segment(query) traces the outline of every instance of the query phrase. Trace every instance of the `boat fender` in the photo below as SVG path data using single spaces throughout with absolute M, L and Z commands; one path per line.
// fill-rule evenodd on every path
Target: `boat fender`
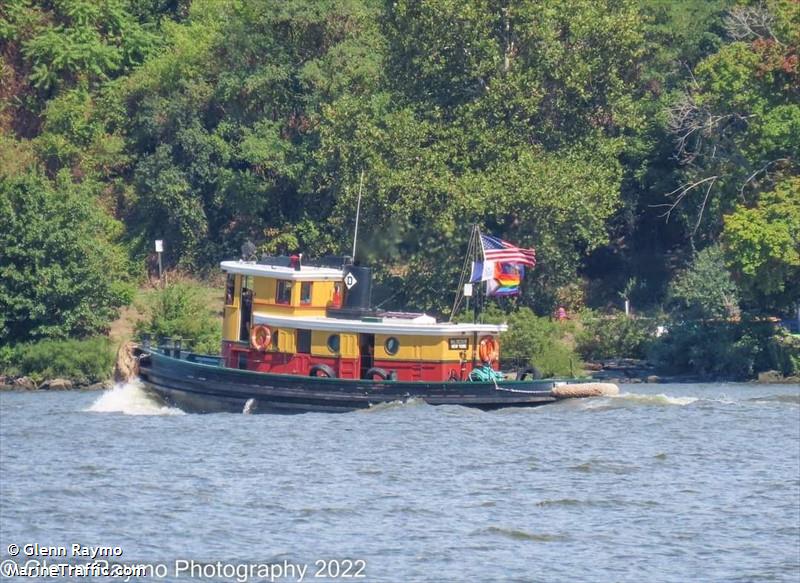
M 395 370 L 393 370 L 389 372 L 389 376 L 387 380 L 393 381 L 397 381 L 398 379 L 397 371 Z
M 479 347 L 479 355 L 482 362 L 487 362 L 491 364 L 497 360 L 499 356 L 499 346 L 497 340 L 491 336 L 486 336 L 480 340 Z
M 271 331 L 267 326 L 261 325 L 257 325 L 252 327 L 250 335 L 250 339 L 251 347 L 262 352 L 265 352 L 270 343 L 271 339 Z
M 522 369 L 517 372 L 516 381 L 524 381 L 528 376 L 535 380 L 543 378 L 541 371 L 534 366 L 532 366 Z
M 310 370 L 309 375 L 313 377 L 321 377 L 335 378 L 336 376 L 335 372 L 330 366 L 323 364 L 314 364 Z
M 377 375 L 381 380 L 385 380 L 389 379 L 389 373 L 385 370 L 378 367 L 374 367 L 367 370 L 365 374 L 364 378 L 372 380 Z

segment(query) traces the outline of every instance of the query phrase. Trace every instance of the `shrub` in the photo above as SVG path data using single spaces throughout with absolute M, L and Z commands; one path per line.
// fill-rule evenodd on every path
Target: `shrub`
M 753 378 L 759 371 L 776 370 L 786 375 L 797 374 L 800 362 L 800 342 L 784 332 L 777 331 L 772 323 L 765 322 L 694 321 L 670 325 L 668 333 L 653 345 L 652 358 L 658 365 L 671 371 L 717 378 L 746 379 Z
M 522 308 L 517 311 L 507 315 L 496 309 L 487 310 L 484 319 L 491 322 L 507 321 L 509 329 L 500 335 L 502 366 L 507 369 L 522 368 L 534 365 L 546 376 L 559 376 L 572 375 L 579 371 L 580 359 L 566 342 L 565 336 L 572 328 L 572 323 L 556 323 L 545 317 L 538 317 L 528 308 Z
M 62 377 L 82 382 L 97 382 L 109 379 L 112 373 L 115 359 L 115 346 L 107 337 L 95 337 L 83 340 L 44 340 L 39 342 L 8 347 L 4 350 L 3 360 L 0 364 L 5 374 L 30 376 L 38 382 L 44 379 Z
M 650 346 L 655 337 L 655 333 L 658 323 L 657 319 L 634 319 L 622 316 L 614 317 L 600 317 L 589 311 L 584 311 L 581 318 L 583 327 L 576 336 L 576 347 L 579 354 L 587 359 L 624 358 L 634 358 L 641 359 L 646 357 Z
M 219 353 L 221 342 L 221 326 L 214 316 L 202 294 L 202 288 L 195 284 L 185 283 L 177 283 L 155 293 L 149 300 L 147 308 L 149 319 L 137 323 L 136 332 L 139 336 L 144 333 L 150 333 L 154 338 L 163 337 L 181 338 L 186 346 L 197 352 L 212 354 Z
M 781 371 L 785 376 L 800 376 L 800 335 L 793 335 L 784 329 L 780 327 L 774 338 L 774 342 L 769 345 L 768 349 L 772 352 L 774 351 L 774 359 L 777 364 L 776 369 Z

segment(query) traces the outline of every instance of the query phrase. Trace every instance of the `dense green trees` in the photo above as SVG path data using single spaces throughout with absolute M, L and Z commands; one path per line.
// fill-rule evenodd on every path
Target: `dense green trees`
M 559 297 L 600 306 L 617 301 L 626 281 L 637 278 L 633 301 L 643 309 L 669 301 L 683 319 L 697 316 L 691 306 L 709 268 L 744 314 L 790 311 L 798 296 L 798 157 L 800 153 L 799 4 L 790 0 L 704 2 L 443 0 L 421 2 L 370 0 L 53 0 L 8 0 L 0 9 L 0 166 L 6 217 L 44 215 L 52 232 L 63 231 L 53 199 L 83 209 L 70 227 L 98 238 L 87 244 L 101 249 L 114 281 L 123 270 L 118 241 L 139 265 L 155 238 L 166 239 L 167 265 L 201 269 L 235 254 L 247 238 L 268 252 L 303 250 L 308 256 L 349 252 L 358 190 L 364 176 L 359 258 L 379 267 L 376 295 L 385 306 L 446 310 L 473 222 L 501 237 L 537 248 L 538 265 L 526 278 L 524 295 L 509 305 L 548 314 Z M 100 330 L 125 296 L 101 285 L 83 290 L 94 317 L 84 309 L 59 332 L 45 321 L 4 333 L 16 339 Z M 19 255 L 12 264 L 35 285 L 33 256 Z M 30 227 L 32 240 L 42 240 L 44 230 L 14 217 L 17 236 Z M 48 290 L 30 292 L 28 311 L 42 310 Z M 73 306 L 67 291 L 46 301 Z M 21 312 L 6 313 L 4 322 L 18 321 Z

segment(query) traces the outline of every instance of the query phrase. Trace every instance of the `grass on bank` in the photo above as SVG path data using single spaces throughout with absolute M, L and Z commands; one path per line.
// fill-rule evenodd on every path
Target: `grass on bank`
M 12 377 L 28 376 L 38 383 L 46 379 L 66 378 L 82 385 L 109 380 L 112 376 L 117 350 L 121 343 L 135 338 L 142 332 L 150 332 L 155 336 L 182 337 L 185 345 L 198 352 L 218 353 L 220 348 L 221 326 L 222 286 L 216 281 L 204 283 L 171 274 L 170 279 L 174 282 L 162 290 L 150 285 L 139 288 L 131 305 L 121 310 L 119 318 L 110 324 L 108 336 L 99 336 L 86 339 L 51 339 L 0 347 L 0 374 Z

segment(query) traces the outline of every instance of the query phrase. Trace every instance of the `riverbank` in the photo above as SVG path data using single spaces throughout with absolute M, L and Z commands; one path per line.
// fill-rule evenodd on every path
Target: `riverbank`
M 610 359 L 599 361 L 587 362 L 582 365 L 589 372 L 593 380 L 618 384 L 637 384 L 641 383 L 658 384 L 675 384 L 721 382 L 747 382 L 755 384 L 800 384 L 800 376 L 784 376 L 778 371 L 772 370 L 759 372 L 757 377 L 743 381 L 719 376 L 705 376 L 693 374 L 673 374 L 668 371 L 659 370 L 657 366 L 645 360 L 631 359 Z
M 6 376 L 0 376 L 0 391 L 56 391 L 79 390 L 105 390 L 113 387 L 113 382 L 111 379 L 92 382 L 85 379 L 72 379 L 58 378 L 48 379 L 37 383 L 35 380 L 27 376 L 16 377 Z

